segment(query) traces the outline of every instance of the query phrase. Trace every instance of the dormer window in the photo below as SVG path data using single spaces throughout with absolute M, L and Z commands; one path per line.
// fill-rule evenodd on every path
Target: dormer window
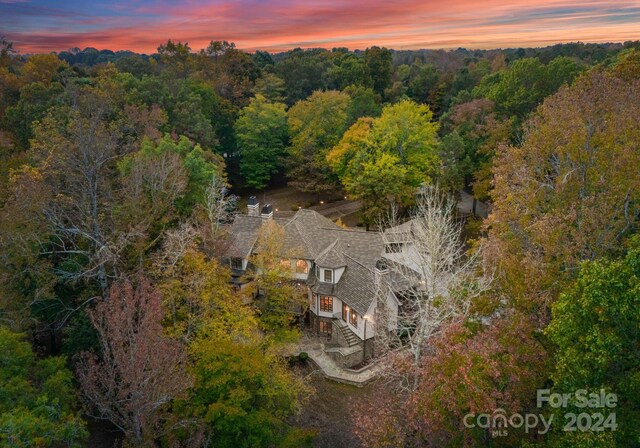
M 235 258 L 231 258 L 231 268 L 235 270 L 242 270 L 243 268 L 243 262 L 242 258 L 238 258 L 234 257 Z
M 333 271 L 330 269 L 324 269 L 324 282 L 331 283 L 333 282 Z

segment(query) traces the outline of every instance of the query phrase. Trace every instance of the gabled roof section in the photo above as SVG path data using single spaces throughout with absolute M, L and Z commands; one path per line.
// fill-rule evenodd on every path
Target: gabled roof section
M 321 252 L 315 260 L 316 263 L 319 267 L 324 268 L 334 269 L 346 266 L 346 262 L 344 257 L 342 248 L 337 239 L 332 244 L 328 246 L 325 250 Z
M 366 314 L 375 298 L 376 294 L 376 286 L 375 275 L 373 271 L 347 255 L 346 258 L 347 266 L 336 288 L 338 297 L 350 307 L 363 317 Z
M 330 231 L 342 229 L 327 218 L 312 210 L 306 209 L 300 209 L 294 216 L 285 226 L 286 234 L 299 235 L 299 239 L 295 242 L 298 246 L 303 245 L 305 253 L 308 259 L 316 259 L 329 245 L 335 241 L 335 237 L 331 235 Z
M 252 216 L 241 214 L 236 215 L 229 231 L 231 242 L 225 254 L 229 257 L 245 258 L 251 255 L 251 251 L 255 245 L 258 235 L 258 231 L 266 220 L 266 219 L 259 216 Z M 286 225 L 289 221 L 289 219 L 274 219 L 279 225 Z
M 401 224 L 384 230 L 385 239 L 390 242 L 407 242 L 411 240 L 411 236 L 413 231 L 414 220 L 412 219 Z
M 232 240 L 227 250 L 227 254 L 229 257 L 240 258 L 245 258 L 249 256 L 257 238 L 257 233 L 263 222 L 262 218 L 258 217 L 238 214 L 235 218 L 231 226 L 230 233 Z

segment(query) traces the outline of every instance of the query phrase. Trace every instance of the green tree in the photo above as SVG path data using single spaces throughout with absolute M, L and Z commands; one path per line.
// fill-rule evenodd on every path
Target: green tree
M 85 423 L 76 411 L 76 395 L 74 390 L 72 373 L 65 367 L 65 359 L 61 357 L 52 357 L 39 360 L 20 334 L 14 333 L 4 327 L 0 327 L 0 351 L 3 355 L 0 359 L 0 446 L 5 447 L 81 447 L 88 434 Z
M 262 189 L 268 185 L 273 177 L 283 166 L 284 149 L 286 144 L 288 128 L 285 107 L 284 103 L 271 103 L 261 95 L 257 95 L 241 112 L 235 125 L 240 159 L 240 170 L 246 184 L 257 189 Z
M 618 399 L 617 408 L 601 410 L 606 415 L 611 411 L 615 412 L 618 426 L 617 430 L 609 434 L 617 442 L 617 446 L 631 446 L 640 439 L 640 431 L 636 423 L 640 417 L 640 307 L 640 239 L 636 237 L 633 246 L 624 258 L 617 260 L 602 259 L 582 264 L 577 281 L 561 294 L 559 299 L 552 307 L 552 321 L 545 331 L 557 348 L 555 355 L 556 364 L 553 376 L 555 391 L 572 393 L 581 388 L 595 393 L 602 389 L 617 394 Z M 566 434 L 561 438 L 568 442 L 576 439 L 570 434 Z
M 378 117 L 380 114 L 382 109 L 381 102 L 381 97 L 370 88 L 353 85 L 347 86 L 343 91 L 351 97 L 351 101 L 348 108 L 349 123 L 352 124 L 358 119 L 362 117 Z
M 275 73 L 284 80 L 286 96 L 286 104 L 290 106 L 310 96 L 314 91 L 326 89 L 328 87 L 327 78 L 327 72 L 331 66 L 330 54 L 328 51 L 319 49 L 305 51 L 298 48 L 287 53 L 285 58 L 277 63 L 274 69 Z
M 364 63 L 368 69 L 368 73 L 372 80 L 374 91 L 380 95 L 383 96 L 386 89 L 390 87 L 392 74 L 392 66 L 391 51 L 386 48 L 374 46 L 364 51 Z
M 413 64 L 410 69 L 410 79 L 407 91 L 408 97 L 417 102 L 426 104 L 433 96 L 433 94 L 439 80 L 440 76 L 435 66 L 431 65 Z
M 420 185 L 431 183 L 440 172 L 440 159 L 438 155 L 437 123 L 432 122 L 432 113 L 427 106 L 405 100 L 396 104 L 385 106 L 379 119 L 363 118 L 359 120 L 346 132 L 341 140 L 327 156 L 327 161 L 344 186 L 349 196 L 363 201 L 362 217 L 367 226 L 379 217 L 381 212 L 387 209 L 393 201 L 406 205 L 410 202 L 412 195 Z
M 132 222 L 139 223 L 158 224 L 165 225 L 175 218 L 176 211 L 187 217 L 196 205 L 204 205 L 207 186 L 212 176 L 222 174 L 224 163 L 218 155 L 203 150 L 198 144 L 194 144 L 187 138 L 183 136 L 176 140 L 166 134 L 160 141 L 154 142 L 148 139 L 143 142 L 139 151 L 124 157 L 118 165 L 126 192 L 122 201 L 116 208 L 130 214 L 122 217 L 126 226 Z
M 183 43 L 179 41 L 176 43 L 170 39 L 165 43 L 160 45 L 157 49 L 161 61 L 170 71 L 173 76 L 185 78 L 189 71 L 189 67 L 191 51 L 188 42 Z
M 367 68 L 364 63 L 363 59 L 352 53 L 333 50 L 333 59 L 334 65 L 328 71 L 330 87 L 341 90 L 350 85 L 356 85 L 362 87 L 369 87 L 373 84 Z
M 536 58 L 526 58 L 517 60 L 505 70 L 485 77 L 474 91 L 475 96 L 483 96 L 493 101 L 496 105 L 496 109 L 504 118 L 514 116 L 521 120 L 537 106 L 545 97 L 554 93 L 565 83 L 570 83 L 582 70 L 581 66 L 571 59 L 566 57 L 560 57 L 553 60 L 546 66 Z
M 27 149 L 29 145 L 29 140 L 34 137 L 34 123 L 43 119 L 50 108 L 54 106 L 63 92 L 62 86 L 58 83 L 53 83 L 48 87 L 39 82 L 34 82 L 26 85 L 20 89 L 20 98 L 16 104 L 7 108 L 6 113 L 6 120 L 14 135 L 20 148 Z
M 214 262 L 207 262 L 202 255 L 189 250 L 184 257 L 178 257 L 176 265 L 172 266 L 171 257 L 165 259 L 162 275 L 161 288 L 165 296 L 166 321 L 173 335 L 188 340 L 194 384 L 187 398 L 175 404 L 176 418 L 196 418 L 202 428 L 202 440 L 208 440 L 215 446 L 225 447 L 288 446 L 309 446 L 310 434 L 291 427 L 289 418 L 296 414 L 309 391 L 302 381 L 288 369 L 271 338 L 264 338 L 263 326 L 251 307 L 243 304 L 241 295 L 233 293 L 226 279 L 229 274 Z M 193 427 L 174 435 L 179 441 L 192 438 Z
M 283 102 L 285 98 L 285 84 L 283 79 L 272 73 L 264 73 L 261 77 L 256 80 L 254 91 L 256 95 L 261 95 L 269 101 L 276 103 Z
M 350 102 L 350 98 L 347 94 L 335 91 L 329 91 L 323 92 L 317 91 L 307 99 L 297 103 L 288 111 L 288 121 L 291 143 L 287 150 L 290 157 L 289 177 L 292 179 L 291 184 L 302 191 L 319 193 L 331 191 L 335 188 L 337 182 L 332 176 L 327 164 L 326 156 L 333 146 L 337 144 L 348 125 L 348 109 Z
M 301 399 L 308 392 L 300 380 L 291 374 L 278 356 L 267 352 L 256 342 L 244 339 L 233 339 L 238 336 L 235 332 L 217 336 L 206 332 L 191 345 L 191 355 L 194 360 L 193 372 L 195 383 L 189 399 L 177 406 L 186 413 L 199 418 L 205 424 L 205 433 L 215 446 L 232 448 L 284 446 L 310 446 L 310 434 L 292 428 L 286 420 L 298 411 Z M 242 311 L 238 308 L 232 312 Z

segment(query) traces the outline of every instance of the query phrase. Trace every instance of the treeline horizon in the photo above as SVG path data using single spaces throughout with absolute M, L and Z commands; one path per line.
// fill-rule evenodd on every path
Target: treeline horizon
M 344 49 L 355 54 L 363 53 L 369 47 L 382 47 L 387 48 L 394 53 L 404 54 L 453 53 L 473 54 L 477 56 L 484 54 L 498 52 L 516 52 L 524 50 L 529 57 L 533 52 L 542 53 L 561 47 L 572 47 L 597 48 L 609 50 L 636 47 L 640 45 L 640 40 L 627 40 L 625 41 L 595 42 L 585 42 L 579 41 L 563 42 L 542 46 L 517 46 L 486 48 L 461 47 L 451 48 L 428 48 L 406 49 L 396 49 L 392 47 L 373 43 L 363 49 L 359 48 L 350 49 L 346 47 L 335 46 L 331 47 L 314 46 L 306 47 L 293 47 L 289 49 L 273 51 L 262 49 L 248 50 L 238 47 L 237 50 L 250 54 L 261 52 L 268 53 L 275 57 L 285 56 L 292 51 L 333 51 L 337 49 Z M 160 55 L 157 51 L 152 53 L 127 49 L 113 50 L 109 48 L 99 48 L 88 46 L 83 48 L 77 47 L 72 47 L 65 50 L 56 50 L 20 53 L 19 45 L 16 49 L 19 55 L 26 57 L 37 54 L 75 55 L 85 52 L 122 56 L 133 55 L 152 57 Z M 166 40 L 178 42 L 183 41 L 170 38 Z M 184 43 L 188 45 L 188 41 Z

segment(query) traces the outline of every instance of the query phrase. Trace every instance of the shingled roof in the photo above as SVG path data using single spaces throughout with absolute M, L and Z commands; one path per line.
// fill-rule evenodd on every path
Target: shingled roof
M 375 275 L 372 269 L 365 266 L 353 258 L 346 255 L 347 266 L 337 286 L 337 296 L 350 307 L 363 317 L 366 314 L 375 298 L 376 293 L 375 286 Z
M 321 252 L 315 260 L 316 264 L 321 267 L 334 269 L 346 266 L 346 262 L 343 254 L 343 250 L 337 238 L 333 243 L 326 248 L 323 252 Z
M 375 297 L 375 277 L 374 270 L 376 262 L 383 256 L 384 248 L 382 235 L 378 232 L 369 232 L 344 229 L 313 210 L 301 209 L 291 218 L 273 218 L 285 229 L 284 254 L 294 253 L 296 257 L 312 260 L 320 267 L 335 269 L 344 267 L 345 270 L 337 284 L 320 282 L 316 279 L 313 271 L 309 272 L 308 283 L 312 291 L 319 294 L 336 296 L 360 314 L 365 315 Z M 229 257 L 249 257 L 256 242 L 259 228 L 265 222 L 264 218 L 244 215 L 238 215 L 231 226 L 230 233 L 233 239 L 227 252 Z

